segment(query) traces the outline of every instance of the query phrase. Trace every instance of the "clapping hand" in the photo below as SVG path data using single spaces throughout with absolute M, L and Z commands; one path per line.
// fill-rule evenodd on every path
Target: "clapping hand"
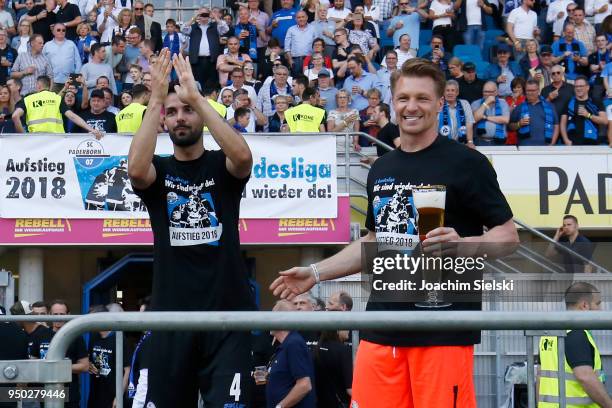
M 180 54 L 174 57 L 173 64 L 180 83 L 180 85 L 175 85 L 175 90 L 179 98 L 182 102 L 193 106 L 197 103 L 200 97 L 188 58 L 187 59 L 182 55 Z
M 150 71 L 152 78 L 152 83 L 156 85 L 152 87 L 152 91 L 150 101 L 154 102 L 163 103 L 168 93 L 169 76 L 172 69 L 171 52 L 165 47 L 159 54 L 159 56 L 151 66 Z

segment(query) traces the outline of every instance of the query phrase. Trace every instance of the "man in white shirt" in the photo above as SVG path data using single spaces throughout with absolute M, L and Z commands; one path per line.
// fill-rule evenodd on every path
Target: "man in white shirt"
M 549 5 L 546 17 L 546 22 L 552 25 L 554 39 L 552 40 L 555 41 L 562 35 L 564 23 L 566 19 L 567 15 L 567 6 L 575 2 L 572 0 L 555 0 Z
M 239 89 L 244 89 L 247 93 L 251 103 L 251 106 L 254 107 L 257 101 L 257 94 L 254 88 L 250 86 L 244 84 L 244 74 L 241 68 L 237 67 L 231 72 L 230 78 L 232 81 L 232 85 L 224 87 L 219 94 L 218 102 L 222 104 L 221 96 L 224 90 L 229 89 L 233 92 Z
M 516 53 L 515 58 L 517 61 L 523 56 L 526 41 L 539 36 L 540 32 L 537 21 L 538 15 L 531 9 L 534 5 L 536 0 L 524 0 L 521 6 L 515 9 L 509 14 L 507 22 L 507 34 L 513 42 Z
M 600 32 L 601 25 L 603 21 L 608 15 L 612 14 L 612 6 L 608 4 L 608 0 L 585 0 L 585 11 L 588 16 L 594 16 L 593 20 L 596 32 Z
M 327 16 L 328 20 L 334 21 L 337 23 L 345 20 L 350 13 L 350 9 L 345 8 L 345 0 L 334 0 L 334 7 L 328 9 Z

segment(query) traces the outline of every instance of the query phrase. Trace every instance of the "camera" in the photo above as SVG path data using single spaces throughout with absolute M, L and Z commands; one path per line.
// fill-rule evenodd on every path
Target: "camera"
M 208 13 L 202 13 L 201 12 L 200 17 L 205 18 L 209 17 L 211 15 Z

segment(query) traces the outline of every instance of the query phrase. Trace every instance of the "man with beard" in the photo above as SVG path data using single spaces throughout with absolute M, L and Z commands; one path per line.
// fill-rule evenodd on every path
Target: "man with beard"
M 153 285 L 151 309 L 155 311 L 233 311 L 254 309 L 246 268 L 241 257 L 238 232 L 238 211 L 242 192 L 251 172 L 252 156 L 247 144 L 198 92 L 189 62 L 179 55 L 170 63 L 170 52 L 165 48 L 150 69 L 154 86 L 142 124 L 130 144 L 128 173 L 134 190 L 142 199 L 148 209 L 155 237 Z M 152 332 L 150 349 L 156 351 L 149 368 L 147 403 L 158 408 L 171 407 L 193 407 L 197 404 L 199 388 L 206 407 L 249 407 L 249 385 L 251 362 L 250 332 L 218 332 Z M 162 107 L 165 111 L 164 121 L 175 149 L 172 156 L 154 156 L 157 137 L 157 128 Z M 206 151 L 203 144 L 202 130 L 206 125 L 221 150 Z M 168 78 L 173 66 L 181 83 L 168 87 Z M 177 214 L 177 209 L 187 213 L 188 224 L 175 222 L 184 214 Z M 206 211 L 193 211 L 191 203 L 196 207 L 205 206 Z

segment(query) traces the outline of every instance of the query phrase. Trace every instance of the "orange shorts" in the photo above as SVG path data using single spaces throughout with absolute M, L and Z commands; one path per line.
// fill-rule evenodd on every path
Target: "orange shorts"
M 476 400 L 473 381 L 473 346 L 394 347 L 361 341 L 357 353 L 352 388 L 352 397 L 351 408 L 387 408 L 391 407 L 406 408 L 476 408 Z

